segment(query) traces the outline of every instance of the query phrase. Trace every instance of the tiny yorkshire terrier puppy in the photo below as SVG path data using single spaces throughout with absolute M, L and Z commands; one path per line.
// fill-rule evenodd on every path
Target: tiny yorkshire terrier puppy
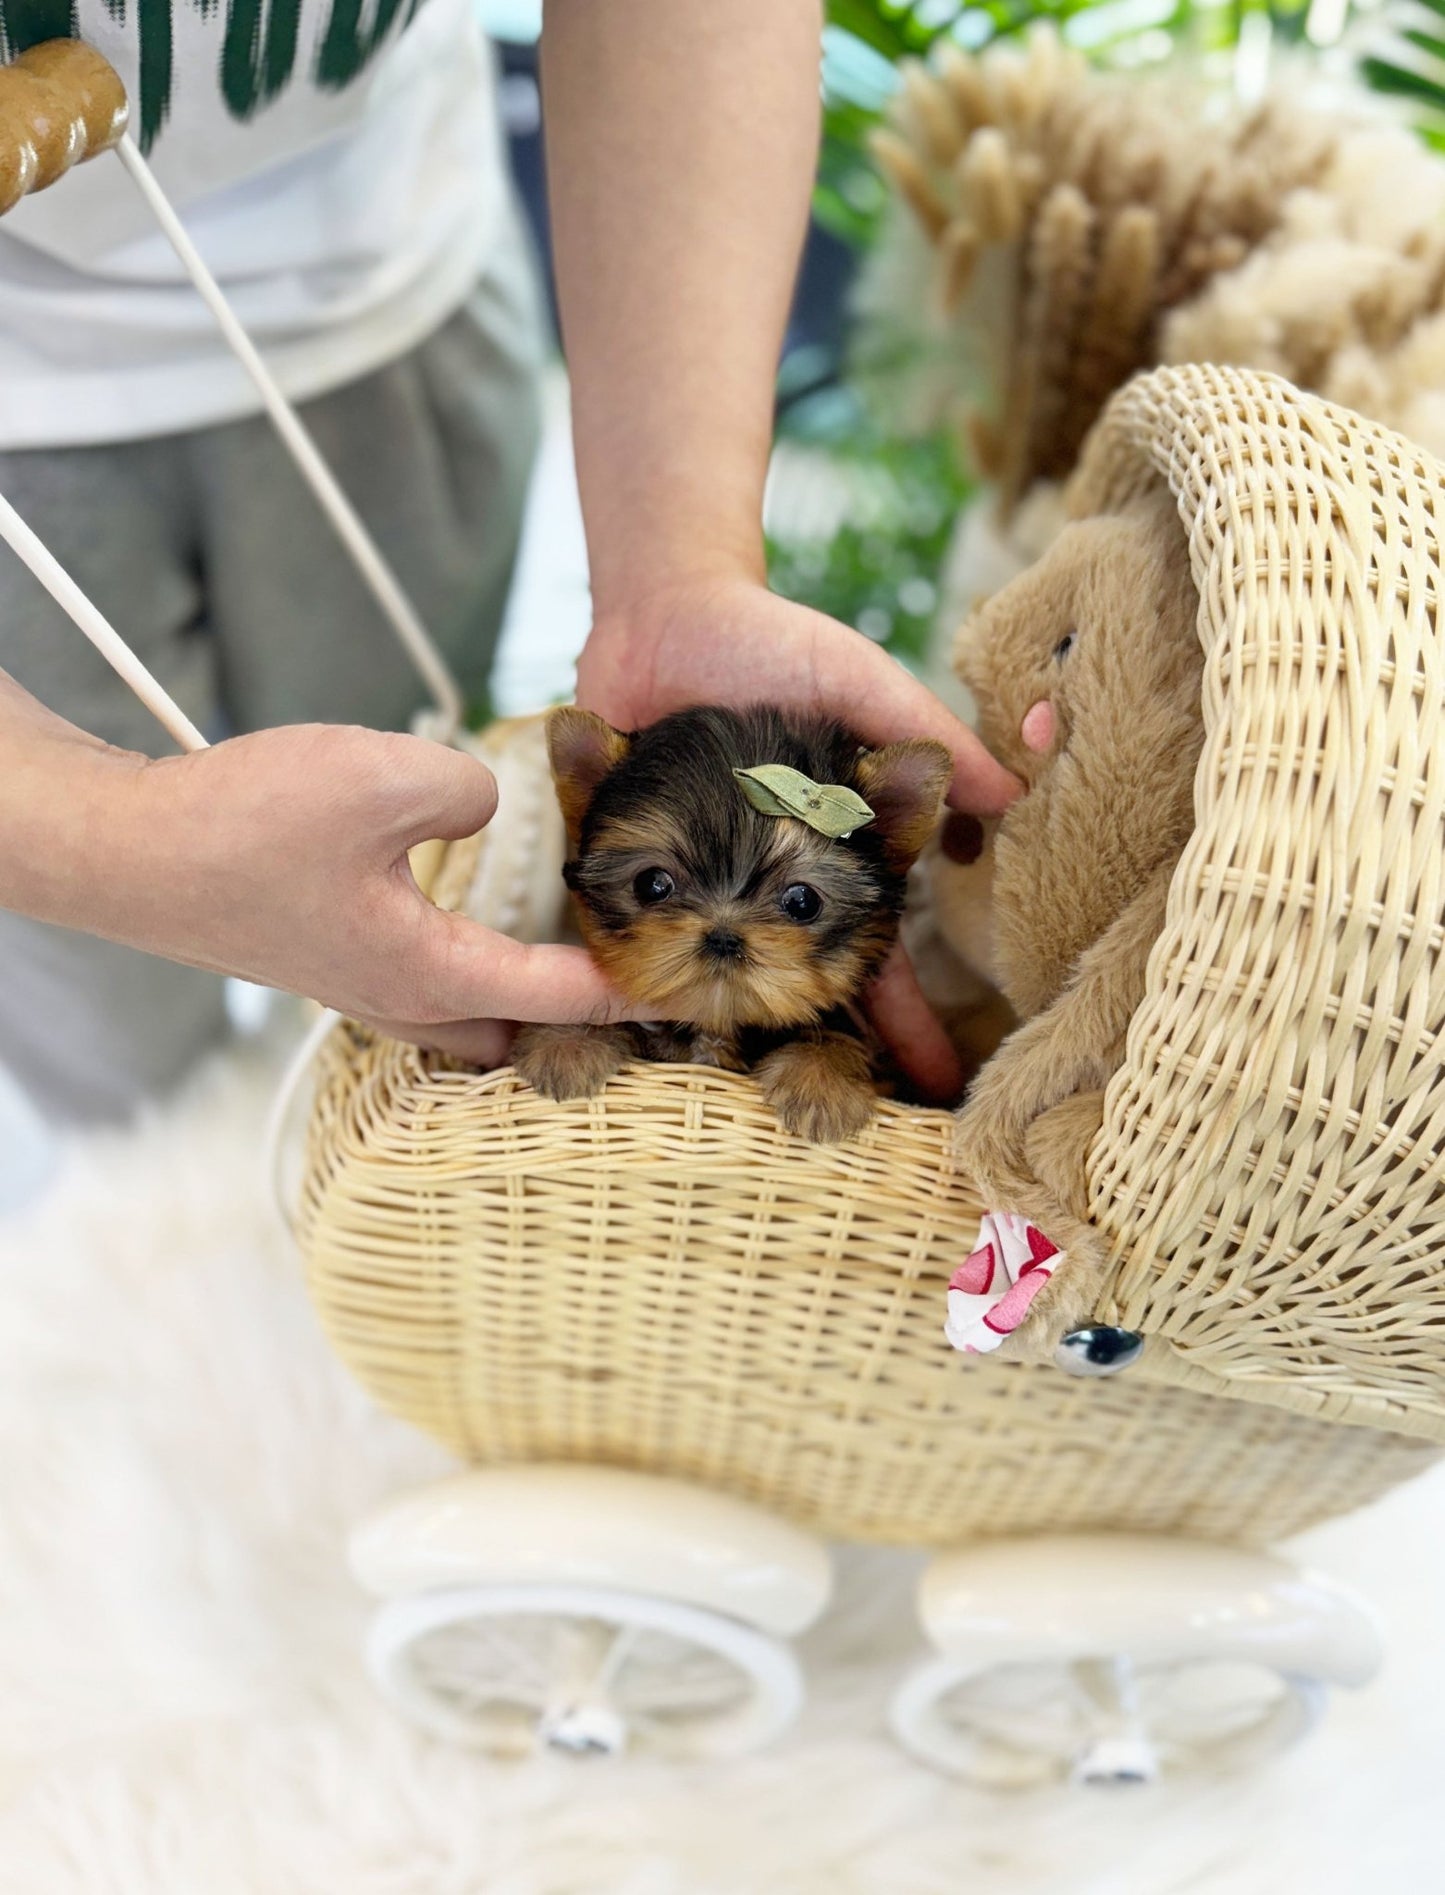
M 767 709 L 694 708 L 627 735 L 580 708 L 564 707 L 548 717 L 549 752 L 571 852 L 565 870 L 583 938 L 596 961 L 632 1004 L 655 1011 L 656 1025 L 526 1027 L 515 1042 L 514 1064 L 527 1083 L 556 1100 L 593 1095 L 624 1063 L 637 1058 L 697 1062 L 754 1073 L 784 1127 L 816 1143 L 841 1142 L 866 1126 L 876 1097 L 871 1058 L 847 1011 L 890 952 L 897 934 L 908 871 L 935 825 L 952 764 L 943 745 L 913 740 L 870 751 L 837 724 Z M 764 813 L 745 792 L 736 772 L 780 764 L 817 784 L 851 791 L 869 806 L 850 833 L 830 835 L 789 813 Z

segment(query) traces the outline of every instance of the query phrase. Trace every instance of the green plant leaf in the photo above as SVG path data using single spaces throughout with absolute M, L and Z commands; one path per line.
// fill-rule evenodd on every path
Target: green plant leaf
M 921 9 L 907 4 L 889 4 L 887 0 L 828 0 L 827 15 L 829 21 L 891 59 L 924 52 L 966 10 L 962 0 L 942 19 L 925 20 L 919 17 Z M 935 7 L 929 10 L 935 17 L 942 9 Z
M 1437 63 L 1445 62 L 1445 40 L 1418 27 L 1406 27 L 1401 34 L 1404 39 L 1427 54 Z
M 829 838 L 844 838 L 874 819 L 874 812 L 858 793 L 841 785 L 821 785 L 796 770 L 780 765 L 763 765 L 750 768 L 735 768 L 733 774 L 751 805 L 765 815 L 794 817 Z
M 1445 111 L 1445 82 L 1378 56 L 1369 56 L 1361 62 L 1362 71 L 1369 84 L 1375 89 L 1387 94 L 1411 99 L 1427 105 L 1436 111 Z

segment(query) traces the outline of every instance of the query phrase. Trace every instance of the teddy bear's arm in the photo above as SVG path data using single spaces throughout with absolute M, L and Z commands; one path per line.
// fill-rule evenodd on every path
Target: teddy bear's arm
M 1172 864 L 1157 873 L 1101 937 L 1082 953 L 1070 984 L 1053 1004 L 1013 1033 L 984 1068 L 957 1120 L 958 1160 L 992 1208 L 1034 1213 L 1040 1185 L 1026 1151 L 1029 1129 L 1039 1117 L 1078 1095 L 1099 1095 L 1122 1060 L 1129 1021 L 1143 996 L 1148 957 L 1164 923 Z M 1058 1196 L 1056 1177 L 1047 1196 Z

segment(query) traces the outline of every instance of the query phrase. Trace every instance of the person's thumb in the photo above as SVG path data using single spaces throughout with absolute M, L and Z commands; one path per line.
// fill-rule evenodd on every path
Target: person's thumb
M 497 809 L 498 794 L 495 778 L 485 764 L 470 754 L 423 738 L 389 737 L 389 766 L 399 778 L 392 836 L 405 847 L 432 840 L 456 841 L 475 834 L 490 822 Z
M 435 1019 L 460 1020 L 494 1018 L 528 1022 L 603 1023 L 645 1016 L 612 987 L 583 948 L 555 945 L 528 945 L 512 940 L 463 917 L 433 909 L 434 925 L 422 931 L 429 967 L 425 978 L 428 1013 Z

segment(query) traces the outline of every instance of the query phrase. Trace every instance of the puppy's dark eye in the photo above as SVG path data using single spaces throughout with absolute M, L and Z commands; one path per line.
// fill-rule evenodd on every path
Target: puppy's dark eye
M 785 889 L 780 899 L 780 906 L 789 919 L 801 923 L 808 923 L 815 919 L 821 911 L 822 899 L 811 886 L 799 883 L 791 885 Z
M 1058 644 L 1054 649 L 1053 654 L 1055 661 L 1062 662 L 1069 654 L 1074 645 L 1077 635 L 1076 631 L 1071 630 Z
M 641 906 L 655 905 L 668 899 L 674 891 L 675 885 L 673 877 L 665 870 L 658 868 L 649 868 L 638 873 L 633 882 L 633 894 Z

